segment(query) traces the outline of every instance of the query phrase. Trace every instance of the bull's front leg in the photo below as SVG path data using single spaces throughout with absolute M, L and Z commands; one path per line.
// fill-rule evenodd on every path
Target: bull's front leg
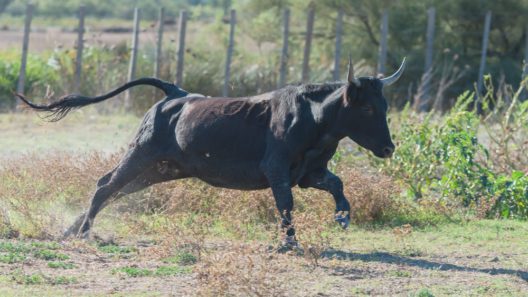
M 297 242 L 295 236 L 295 231 L 293 226 L 291 213 L 293 209 L 293 196 L 291 186 L 290 176 L 287 168 L 284 168 L 284 163 L 278 164 L 274 162 L 276 164 L 266 164 L 262 168 L 272 190 L 276 205 L 281 217 L 281 227 L 282 231 L 285 235 L 284 240 L 284 244 L 290 247 L 296 246 Z
M 335 221 L 341 225 L 344 229 L 348 228 L 350 221 L 350 205 L 344 194 L 343 188 L 343 184 L 340 178 L 331 172 L 326 168 L 320 168 L 310 172 L 300 180 L 299 185 L 302 188 L 312 187 L 318 189 L 328 192 L 332 195 L 336 203 L 335 216 Z

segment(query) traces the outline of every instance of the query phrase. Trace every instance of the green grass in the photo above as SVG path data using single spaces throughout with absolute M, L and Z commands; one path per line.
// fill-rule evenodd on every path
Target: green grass
M 168 263 L 173 263 L 181 265 L 192 265 L 196 263 L 197 261 L 197 257 L 191 253 L 186 251 L 179 251 L 176 255 L 163 259 L 163 262 Z
M 70 259 L 68 255 L 56 251 L 62 246 L 55 242 L 36 242 L 8 241 L 0 241 L 0 263 L 12 264 L 26 261 L 31 256 L 35 258 L 48 261 L 57 260 L 65 260 Z
M 125 275 L 129 277 L 139 277 L 156 276 L 161 277 L 172 276 L 191 273 L 192 269 L 190 267 L 172 266 L 160 266 L 154 270 L 129 266 L 127 267 L 116 268 L 112 270 L 112 274 L 118 274 Z
M 48 262 L 47 265 L 50 268 L 59 269 L 72 269 L 76 268 L 75 264 L 71 263 L 62 262 L 56 261 L 52 261 L 54 262 Z
M 410 295 L 410 296 L 415 297 L 434 297 L 435 295 L 427 289 L 421 289 L 416 292 L 417 293 L 411 294 Z
M 105 253 L 109 254 L 120 255 L 133 253 L 137 251 L 136 247 L 124 246 L 111 245 L 113 244 L 109 245 L 101 245 L 97 247 L 98 250 Z
M 51 278 L 48 281 L 49 284 L 54 285 L 65 285 L 78 283 L 78 281 L 76 277 L 66 276 L 59 276 Z
M 38 250 L 34 252 L 34 256 L 37 258 L 42 259 L 47 261 L 56 260 L 66 260 L 70 258 L 68 255 L 54 251 L 45 249 L 41 250 Z
M 11 274 L 11 277 L 14 282 L 18 284 L 31 286 L 32 285 L 64 285 L 77 283 L 78 281 L 76 277 L 68 276 L 49 276 L 39 273 L 26 274 L 19 270 L 17 270 Z
M 129 277 L 141 277 L 152 276 L 154 271 L 147 269 L 135 267 L 122 267 L 120 268 L 116 268 L 112 270 L 112 274 L 123 274 Z
M 0 262 L 2 263 L 11 264 L 23 262 L 27 259 L 26 255 L 18 253 L 10 252 L 5 254 L 0 254 Z
M 157 276 L 172 276 L 177 275 L 188 274 L 193 270 L 189 267 L 173 266 L 160 266 L 154 271 L 154 275 Z

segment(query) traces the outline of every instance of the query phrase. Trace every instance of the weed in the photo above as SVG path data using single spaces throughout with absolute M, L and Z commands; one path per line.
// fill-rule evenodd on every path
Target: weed
M 55 277 L 52 277 L 47 279 L 47 283 L 53 285 L 65 285 L 78 283 L 78 281 L 76 277 L 66 276 L 59 276 Z
M 21 271 L 21 270 L 17 270 L 11 274 L 12 280 L 19 284 L 26 285 L 36 285 L 43 284 L 45 283 L 45 279 L 43 274 L 38 273 L 32 274 L 26 274 Z
M 0 254 L 0 261 L 1 263 L 12 264 L 22 262 L 23 262 L 28 258 L 24 255 L 19 253 L 11 252 L 10 253 L 4 254 Z
M 37 250 L 32 254 L 37 258 L 42 259 L 47 261 L 56 260 L 66 260 L 70 258 L 68 255 L 60 253 L 55 251 L 44 249 L 42 250 Z
M 155 270 L 153 274 L 156 276 L 171 276 L 176 275 L 187 274 L 191 272 L 191 268 L 190 267 L 172 266 L 160 266 Z
M 186 251 L 179 251 L 175 256 L 169 257 L 163 259 L 163 262 L 168 263 L 176 263 L 180 265 L 191 265 L 196 264 L 197 260 L 197 257 L 191 253 Z
M 28 245 L 22 242 L 18 242 L 0 241 L 0 262 L 2 263 L 11 264 L 23 262 L 27 259 L 27 255 L 31 249 Z
M 101 245 L 97 247 L 99 251 L 110 254 L 119 255 L 132 253 L 137 251 L 136 247 L 114 245 L 110 244 L 111 245 Z
M 0 241 L 0 252 L 9 252 L 22 253 L 26 253 L 30 251 L 31 249 L 26 243 L 22 242 L 18 242 Z
M 118 274 L 125 275 L 129 277 L 138 277 L 157 276 L 161 277 L 168 276 L 172 276 L 176 275 L 187 274 L 191 272 L 191 267 L 169 266 L 161 266 L 153 270 L 142 268 L 135 267 L 131 266 L 126 267 L 116 268 L 112 270 L 112 274 Z
M 112 270 L 112 274 L 123 274 L 129 277 L 140 277 L 151 276 L 154 274 L 152 270 L 135 267 L 129 266 L 126 267 L 116 268 Z
M 54 261 L 52 262 L 48 262 L 47 265 L 48 267 L 56 269 L 58 268 L 65 269 L 72 269 L 76 267 L 75 264 L 71 263 L 67 263 L 63 262 Z
M 60 248 L 62 246 L 56 242 L 44 242 L 34 241 L 36 242 L 31 242 L 31 244 L 30 244 L 32 248 L 41 249 L 56 250 Z
M 399 277 L 403 277 L 408 278 L 412 277 L 412 273 L 408 271 L 402 270 L 392 270 L 387 273 L 388 276 Z
M 429 290 L 424 288 L 419 290 L 415 293 L 410 295 L 410 296 L 415 297 L 434 297 L 434 294 Z
M 26 285 L 39 285 L 43 284 L 56 285 L 62 285 L 73 284 L 78 282 L 75 277 L 67 276 L 47 276 L 41 273 L 26 274 L 19 270 L 15 270 L 11 275 L 13 281 L 19 284 Z

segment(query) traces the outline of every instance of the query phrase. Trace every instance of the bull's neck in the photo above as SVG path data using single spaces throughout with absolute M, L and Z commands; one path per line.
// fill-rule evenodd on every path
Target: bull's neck
M 339 112 L 343 105 L 343 95 L 346 85 L 345 83 L 334 83 L 330 84 L 325 84 L 324 87 L 311 94 L 309 93 L 305 95 L 310 101 L 311 110 L 315 121 L 318 127 L 337 140 L 337 141 L 345 137 L 341 132 L 338 121 Z

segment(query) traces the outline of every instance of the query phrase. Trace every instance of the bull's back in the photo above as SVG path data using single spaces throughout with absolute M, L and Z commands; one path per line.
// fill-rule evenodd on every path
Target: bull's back
M 267 101 L 253 102 L 242 99 L 229 99 L 207 98 L 187 102 L 182 110 L 175 128 L 176 141 L 181 151 L 180 166 L 188 173 L 213 185 L 231 188 L 248 189 L 264 188 L 268 186 L 266 179 L 260 170 L 259 165 L 264 155 L 266 144 L 266 137 L 269 125 L 269 109 Z

